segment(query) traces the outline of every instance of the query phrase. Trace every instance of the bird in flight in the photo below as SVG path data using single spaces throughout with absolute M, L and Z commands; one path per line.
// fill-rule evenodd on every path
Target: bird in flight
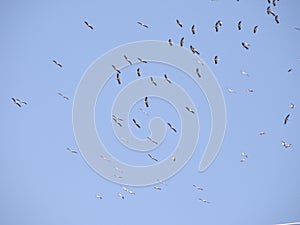
M 249 76 L 249 74 L 245 71 L 241 71 L 241 75 Z
M 196 74 L 197 74 L 199 78 L 201 78 L 200 69 L 198 68 L 196 68 Z
M 171 84 L 172 83 L 170 79 L 168 78 L 167 74 L 164 74 L 164 77 L 167 82 Z
M 147 155 L 153 160 L 157 162 L 158 160 L 155 158 L 150 154 Z
M 135 125 L 136 126 L 139 128 L 141 128 L 137 121 L 134 119 L 133 118 L 133 122 Z
M 265 131 L 261 131 L 260 133 L 259 131 L 259 135 L 265 135 L 267 133 Z
M 289 143 L 289 144 L 284 141 L 281 141 L 281 145 L 286 148 L 292 147 L 290 146 L 293 145 Z
M 117 195 L 122 199 L 124 199 L 126 197 L 120 193 Z
M 119 85 L 121 84 L 120 74 L 118 73 L 117 72 L 116 79 Z
M 253 93 L 254 91 L 254 90 L 249 88 L 246 90 L 250 93 Z
M 173 126 L 173 125 L 168 122 L 169 123 L 167 123 L 170 128 L 175 132 L 177 132 L 177 131 Z
M 241 162 L 245 162 L 246 160 L 247 159 L 243 158 L 239 161 Z
M 277 5 L 277 1 L 275 0 L 272 1 L 273 6 L 276 6 Z
M 284 119 L 284 124 L 287 124 L 288 120 L 289 120 L 290 114 L 286 115 L 286 117 Z
M 136 72 L 139 77 L 141 76 L 140 68 L 137 68 Z
M 183 36 L 180 40 L 180 46 L 183 47 L 184 43 L 184 38 Z
M 147 63 L 147 61 L 141 58 L 137 58 L 140 62 L 145 63 Z
M 110 159 L 105 156 L 101 155 L 100 157 L 104 160 L 110 162 Z
M 199 200 L 205 203 L 209 203 L 207 204 L 211 203 L 207 200 L 202 198 L 199 198 Z
M 222 22 L 223 21 L 219 20 L 215 23 L 215 27 L 214 25 L 215 29 L 215 31 L 218 32 L 220 26 L 222 26 Z
M 300 31 L 300 28 L 298 27 L 293 28 L 298 31 Z
M 292 109 L 296 108 L 295 107 L 295 106 L 292 102 L 290 105 L 291 110 Z
M 150 137 L 147 137 L 148 140 L 157 145 L 159 143 L 157 142 Z
M 231 93 L 236 93 L 236 91 L 230 88 L 227 88 L 228 92 Z
M 93 30 L 94 28 L 91 24 L 86 21 L 84 21 L 85 25 L 91 29 Z
M 168 42 L 171 47 L 173 44 L 172 40 L 170 39 L 169 38 Z
M 194 187 L 198 190 L 199 190 L 203 191 L 203 187 L 202 189 L 201 187 L 194 184 L 193 183 L 193 187 Z
M 192 25 L 191 30 L 192 34 L 194 35 L 196 31 L 195 26 L 196 25 Z
M 61 68 L 62 68 L 62 64 L 60 63 L 56 60 L 52 60 L 52 62 Z
M 67 150 L 74 154 L 75 154 L 79 153 L 75 150 L 68 147 L 67 146 Z
M 98 194 L 96 196 L 97 199 L 103 199 L 103 197 Z
M 276 23 L 279 24 L 279 18 L 277 14 L 275 17 L 276 18 L 274 18 Z
M 59 92 L 58 95 L 59 95 L 63 98 L 67 100 L 69 100 L 69 98 L 63 94 Z
M 238 30 L 241 30 L 241 25 L 242 21 L 239 21 L 237 25 Z
M 246 49 L 247 49 L 248 51 L 250 44 L 246 42 L 242 42 L 242 46 Z
M 144 102 L 147 108 L 148 107 L 149 107 L 148 97 L 147 96 L 144 98 Z
M 150 81 L 156 86 L 157 86 L 157 84 L 153 77 L 150 77 Z
M 196 53 L 198 56 L 200 54 L 196 48 L 191 45 L 190 44 L 190 49 L 194 55 Z
M 266 11 L 268 15 L 270 14 L 274 16 L 275 16 L 275 13 L 271 10 L 270 6 L 268 6 Z
M 181 22 L 180 23 L 179 19 L 176 19 L 176 22 L 178 25 L 179 26 L 182 28 L 183 26 Z
M 214 63 L 217 64 L 219 60 L 218 56 L 215 56 L 214 59 Z
M 123 121 L 123 120 L 119 118 L 114 115 L 113 114 L 112 118 L 115 123 L 121 127 L 122 127 L 121 121 Z
M 161 190 L 161 187 L 157 186 L 154 186 L 154 189 L 159 190 Z
M 149 26 L 142 22 L 136 22 L 143 27 L 148 28 L 149 28 Z
M 14 103 L 20 107 L 23 105 L 21 104 L 26 104 L 27 106 L 27 103 L 26 102 L 19 99 L 11 98 Z
M 257 26 L 254 26 L 253 31 L 254 35 L 256 33 L 258 29 L 258 25 L 256 25 Z
M 248 158 L 248 155 L 244 152 L 241 153 L 241 154 L 244 158 Z
M 124 56 L 125 60 L 131 65 L 132 65 L 132 63 L 130 59 L 125 55 Z
M 112 65 L 113 69 L 118 73 L 122 73 L 121 72 L 115 65 Z
M 185 107 L 187 111 L 193 114 L 195 113 L 192 109 L 187 106 Z
M 287 72 L 292 72 L 293 70 L 291 67 L 290 70 L 289 68 Z

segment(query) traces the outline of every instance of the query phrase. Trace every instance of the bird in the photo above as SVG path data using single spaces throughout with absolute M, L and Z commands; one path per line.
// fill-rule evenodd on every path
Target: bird
M 246 90 L 250 93 L 253 93 L 254 91 L 254 90 L 249 88 Z
M 75 150 L 68 147 L 67 146 L 67 150 L 74 154 L 75 154 L 79 153 Z
M 168 42 L 171 47 L 173 44 L 172 40 L 170 39 L 169 38 Z
M 96 196 L 97 199 L 103 199 L 103 197 L 98 194 Z
M 167 82 L 171 84 L 172 83 L 170 79 L 168 78 L 167 74 L 164 74 L 164 77 Z
M 157 84 L 153 77 L 150 77 L 150 81 L 156 86 L 157 86 Z
M 236 93 L 236 91 L 230 88 L 227 88 L 228 92 L 231 93 Z
M 122 127 L 122 125 L 117 118 L 113 116 L 113 121 L 118 125 L 121 127 Z
M 93 30 L 94 28 L 91 24 L 86 21 L 84 21 L 85 25 L 91 29 Z
M 272 0 L 267 0 L 270 5 L 271 1 Z
M 147 155 L 153 160 L 157 162 L 159 160 L 155 158 L 150 154 Z
M 246 49 L 247 49 L 248 51 L 250 44 L 246 42 L 242 42 L 242 46 Z
M 121 84 L 120 74 L 118 73 L 117 72 L 116 79 L 119 85 Z
M 275 0 L 272 1 L 273 6 L 276 6 L 277 5 L 277 1 Z
M 122 199 L 124 199 L 126 197 L 120 193 L 117 195 Z
M 120 187 L 126 192 L 128 192 L 128 189 L 124 186 Z
M 194 35 L 196 31 L 195 26 L 196 25 L 192 25 L 191 30 L 192 34 Z
M 286 148 L 292 147 L 290 146 L 293 145 L 289 143 L 289 144 L 284 141 L 281 141 L 281 145 Z
M 131 194 L 135 195 L 135 192 L 131 190 L 128 190 L 128 194 Z
M 214 63 L 217 64 L 219 60 L 218 56 L 215 56 L 214 59 Z
M 194 55 L 195 53 L 199 55 L 200 54 L 196 48 L 194 48 L 191 44 L 190 47 L 190 49 Z
M 207 204 L 211 203 L 209 201 L 205 199 L 199 198 L 199 200 L 205 203 L 209 203 Z
M 131 59 L 130 61 L 129 59 L 125 54 L 124 56 L 125 60 L 131 65 L 132 65 Z
M 173 155 L 171 159 L 174 163 L 176 161 L 176 157 L 174 156 Z
M 140 62 L 145 63 L 147 63 L 147 61 L 141 58 L 137 58 Z
M 254 35 L 256 33 L 258 29 L 258 25 L 256 25 L 257 26 L 254 26 L 253 31 Z
M 104 160 L 110 162 L 110 159 L 105 156 L 101 155 L 100 157 Z
M 245 71 L 241 71 L 241 75 L 249 76 L 249 74 Z
M 136 22 L 143 27 L 148 28 L 149 28 L 149 26 L 142 22 Z
M 288 120 L 289 120 L 290 114 L 286 115 L 286 117 L 284 119 L 284 124 L 287 124 Z
M 64 99 L 69 100 L 69 98 L 61 93 L 59 91 L 58 95 L 59 95 L 64 98 Z
M 142 128 L 140 126 L 135 119 L 133 119 L 133 123 L 139 128 Z
M 137 68 L 136 72 L 139 77 L 141 76 L 140 68 Z
M 215 27 L 214 25 L 215 29 L 215 31 L 218 32 L 220 26 L 222 26 L 222 22 L 223 21 L 219 20 L 215 23 Z
M 175 132 L 177 132 L 177 131 L 173 126 L 173 125 L 168 122 L 169 123 L 167 123 L 170 128 Z
M 185 107 L 187 111 L 192 113 L 193 115 L 195 113 L 192 109 L 187 106 Z
M 298 31 L 300 31 L 300 28 L 298 27 L 293 28 Z
M 180 23 L 179 19 L 176 19 L 176 22 L 178 25 L 179 26 L 182 28 L 183 26 L 181 22 Z
M 147 96 L 144 98 L 144 102 L 147 108 L 148 107 L 149 107 L 148 97 Z
M 183 36 L 180 40 L 180 46 L 183 47 L 184 43 L 184 38 Z
M 161 190 L 161 187 L 157 186 L 154 186 L 154 189 L 159 190 Z
M 292 102 L 290 105 L 291 110 L 292 109 L 296 108 L 295 107 L 295 106 Z
M 270 14 L 274 16 L 275 16 L 275 13 L 271 10 L 270 6 L 268 6 L 266 11 L 268 15 Z
M 121 71 L 114 65 L 112 65 L 113 68 L 116 72 L 121 73 Z
M 61 68 L 62 68 L 62 64 L 58 62 L 58 61 L 53 59 L 52 62 Z
M 279 18 L 277 14 L 275 17 L 276 18 L 274 18 L 276 23 L 279 24 Z
M 115 115 L 112 115 L 112 117 L 118 121 L 123 121 L 123 119 Z
M 287 72 L 292 72 L 293 70 L 291 67 L 290 70 L 289 68 Z
M 241 25 L 242 21 L 239 21 L 237 25 L 238 30 L 241 30 Z
M 147 137 L 148 140 L 157 145 L 159 143 L 157 142 L 150 137 Z
M 241 162 L 245 162 L 246 160 L 247 159 L 243 158 L 239 161 Z
M 244 158 L 248 158 L 248 155 L 244 152 L 241 153 L 241 154 Z
M 114 167 L 115 170 L 121 173 L 123 173 L 123 169 L 122 171 L 119 167 Z
M 22 106 L 22 104 L 28 105 L 26 104 L 28 103 L 19 99 L 11 98 L 14 103 L 20 107 Z
M 265 135 L 267 133 L 265 131 L 261 131 L 260 130 L 259 135 Z
M 201 78 L 200 69 L 198 68 L 196 68 L 196 74 L 197 74 L 199 78 Z
M 193 187 L 194 187 L 198 190 L 199 190 L 203 191 L 203 187 L 202 189 L 201 187 L 194 184 L 193 183 Z

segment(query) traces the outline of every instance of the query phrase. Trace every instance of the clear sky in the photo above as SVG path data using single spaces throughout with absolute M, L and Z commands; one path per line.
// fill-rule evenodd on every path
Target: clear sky
M 1 76 L 0 89 L 1 115 L 0 200 L 0 223 L 9 225 L 24 224 L 68 224 L 72 225 L 87 224 L 175 224 L 222 224 L 265 225 L 300 221 L 300 143 L 299 139 L 300 115 L 300 76 L 300 31 L 294 28 L 300 28 L 299 0 L 280 0 L 276 6 L 271 5 L 271 9 L 279 18 L 280 24 L 276 23 L 273 16 L 266 14 L 267 0 L 237 0 L 161 1 L 56 1 L 1 1 L 0 72 Z M 76 144 L 72 124 L 72 103 L 78 83 L 88 67 L 99 57 L 115 47 L 131 42 L 146 40 L 157 40 L 166 41 L 170 38 L 177 44 L 181 37 L 185 37 L 185 48 L 191 44 L 198 49 L 201 58 L 214 73 L 224 94 L 227 111 L 227 126 L 224 140 L 220 153 L 208 170 L 203 173 L 196 171 L 208 138 L 211 119 L 209 109 L 202 91 L 197 89 L 183 73 L 169 66 L 154 64 L 140 65 L 144 76 L 168 74 L 173 81 L 181 85 L 194 101 L 201 126 L 201 131 L 198 146 L 192 158 L 180 172 L 160 186 L 162 190 L 155 190 L 154 186 L 142 187 L 126 187 L 137 194 L 131 195 L 122 190 L 121 186 L 106 180 L 93 171 L 84 160 Z M 102 119 L 120 89 L 113 76 L 99 98 L 96 107 L 96 120 L 98 132 L 113 155 L 124 162 L 140 165 L 148 165 L 153 162 L 148 157 L 134 156 L 134 152 L 129 151 L 114 137 L 110 117 Z M 160 116 L 177 124 L 179 120 L 178 115 L 170 105 L 153 97 L 148 112 L 150 116 Z M 150 153 L 160 159 L 166 157 L 177 144 L 178 136 L 169 129 L 162 147 Z M 141 123 L 147 124 L 148 118 L 139 111 L 143 104 L 143 95 L 140 100 L 133 108 L 130 115 L 138 118 Z M 144 138 L 149 134 L 144 130 L 139 133 L 131 123 L 132 132 L 139 137 Z M 12 97 L 28 102 L 20 108 L 11 101 Z M 126 72 L 135 76 L 136 66 L 126 68 Z M 217 19 L 223 22 L 217 33 L 214 28 Z M 245 162 L 240 162 L 242 151 L 249 156 Z M 89 29 L 84 23 L 85 19 L 94 26 L 94 30 Z M 249 50 L 242 48 L 241 42 L 250 43 Z M 287 114 L 291 114 L 288 123 L 284 126 L 283 121 Z M 67 151 L 67 147 L 78 150 L 78 155 Z M 293 144 L 288 148 L 282 147 L 281 141 Z M 143 21 L 149 28 L 138 26 L 137 21 Z M 59 61 L 64 67 L 57 67 L 51 59 Z M 58 91 L 69 97 L 69 101 L 59 96 Z M 192 35 L 190 29 L 195 23 L 196 34 Z M 220 59 L 216 66 L 213 59 L 216 54 Z M 181 20 L 183 29 L 176 24 L 176 18 Z M 211 204 L 202 203 L 198 198 L 207 199 Z M 236 24 L 242 20 L 242 29 L 238 30 Z M 254 35 L 252 29 L 258 24 L 258 31 Z M 201 186 L 203 191 L 194 188 L 193 184 Z M 236 93 L 229 93 L 227 88 L 233 89 Z M 118 197 L 119 192 L 124 195 L 125 199 Z M 295 109 L 290 108 L 291 103 L 295 103 Z M 249 76 L 242 75 L 241 71 L 247 72 Z M 96 199 L 98 193 L 104 199 Z M 252 94 L 246 89 L 254 89 Z M 265 135 L 258 134 L 265 130 Z

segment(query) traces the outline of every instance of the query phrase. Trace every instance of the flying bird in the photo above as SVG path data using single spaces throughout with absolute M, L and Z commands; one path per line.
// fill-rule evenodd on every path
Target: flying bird
M 169 38 L 168 42 L 171 47 L 173 44 L 172 40 L 170 39 Z
M 117 72 L 116 79 L 119 85 L 121 84 L 120 74 L 118 73 Z
M 261 131 L 260 133 L 259 131 L 259 135 L 265 135 L 267 133 L 265 131 Z
M 174 162 L 176 161 L 176 157 L 174 156 L 170 159 Z
M 249 76 L 249 74 L 245 71 L 241 71 L 241 75 Z
M 148 107 L 149 107 L 148 97 L 147 96 L 144 98 L 144 102 L 147 108 Z
M 203 187 L 202 189 L 201 187 L 194 184 L 193 183 L 193 187 L 194 187 L 198 190 L 199 190 L 203 191 Z
M 195 26 L 196 25 L 192 25 L 191 30 L 192 34 L 194 35 L 196 31 Z
M 137 68 L 136 72 L 139 77 L 141 76 L 140 68 Z
M 143 27 L 148 28 L 150 27 L 142 22 L 136 22 Z
M 121 127 L 122 127 L 122 125 L 120 121 L 122 121 L 113 115 L 113 121 L 118 125 Z
M 279 24 L 279 18 L 277 14 L 275 17 L 276 18 L 274 18 L 276 23 Z
M 222 22 L 223 21 L 219 20 L 215 23 L 215 27 L 214 25 L 215 29 L 215 31 L 218 32 L 220 26 L 222 26 Z
M 290 105 L 291 110 L 292 109 L 296 108 L 295 107 L 295 106 L 292 102 Z
M 155 158 L 150 154 L 147 155 L 153 160 L 157 162 L 158 160 Z
M 131 65 L 132 65 L 131 59 L 130 61 L 129 59 L 125 54 L 124 56 L 125 60 Z
M 159 190 L 161 190 L 161 187 L 157 186 L 154 186 L 154 189 Z
M 147 137 L 148 140 L 157 145 L 159 143 L 157 142 L 150 137 Z
M 26 102 L 19 99 L 11 98 L 14 103 L 20 107 L 23 105 L 21 104 L 26 104 L 27 106 L 27 103 Z
M 276 6 L 277 5 L 277 1 L 275 0 L 272 1 L 273 6 Z
M 157 86 L 157 84 L 153 77 L 150 77 L 150 81 L 156 86 Z
M 168 122 L 169 123 L 167 123 L 170 128 L 175 132 L 177 132 L 177 131 L 173 126 L 173 125 Z
M 75 154 L 79 153 L 75 150 L 68 147 L 67 146 L 67 150 L 74 154 Z
M 246 42 L 242 42 L 242 46 L 246 49 L 247 49 L 248 51 L 250 44 Z
M 287 124 L 288 120 L 289 120 L 290 114 L 288 114 L 284 119 L 284 124 Z
M 298 27 L 293 28 L 298 31 L 300 31 L 300 28 Z
M 98 194 L 96 196 L 97 199 L 103 199 L 103 197 Z
M 241 30 L 241 25 L 242 21 L 239 21 L 237 25 L 238 30 Z
M 112 65 L 113 69 L 118 73 L 122 73 L 121 72 L 115 65 Z
M 219 60 L 218 56 L 215 56 L 214 59 L 214 63 L 217 64 Z
M 290 70 L 289 68 L 287 72 L 292 72 L 293 70 L 291 67 Z
M 59 91 L 58 95 L 59 95 L 64 98 L 64 99 L 69 100 L 69 98 L 61 93 Z
M 141 58 L 137 58 L 140 62 L 145 63 L 147 63 L 147 61 Z
M 180 40 L 180 46 L 183 47 L 184 43 L 184 38 L 183 36 Z
M 209 203 L 207 204 L 211 203 L 209 201 L 205 199 L 199 198 L 199 200 L 205 203 Z
M 120 192 L 118 195 L 121 199 L 124 199 L 125 198 L 124 195 L 123 196 Z
M 176 18 L 176 22 L 178 25 L 179 26 L 182 28 L 183 26 L 181 22 L 177 19 Z
M 164 74 L 164 77 L 167 82 L 171 84 L 172 83 L 170 79 L 168 78 L 167 74 Z
M 236 93 L 236 91 L 230 88 L 227 88 L 228 92 L 231 93 Z
M 250 93 L 253 93 L 254 91 L 254 90 L 249 88 L 246 90 Z
M 60 63 L 56 60 L 52 60 L 52 62 L 61 68 L 62 68 L 62 64 Z
M 105 156 L 101 155 L 100 157 L 104 160 L 110 162 L 110 159 Z
M 91 29 L 94 29 L 92 25 L 86 21 L 84 21 L 85 25 Z
M 200 54 L 196 48 L 195 48 L 191 45 L 190 44 L 190 49 L 194 55 L 196 53 L 198 56 Z
M 248 158 L 248 155 L 244 152 L 241 153 L 241 154 L 244 158 Z
M 274 16 L 275 16 L 275 13 L 271 10 L 270 6 L 268 6 L 266 11 L 268 15 L 270 14 Z
M 290 146 L 293 145 L 289 143 L 289 144 L 284 141 L 281 141 L 281 145 L 286 148 L 292 147 Z
M 256 33 L 258 29 L 258 25 L 256 25 L 257 26 L 254 26 L 253 31 L 254 35 Z
M 135 119 L 133 119 L 133 123 L 139 128 L 142 128 L 140 126 Z
M 242 162 L 246 162 L 246 160 L 247 159 L 243 158 L 239 161 Z
M 192 109 L 186 106 L 187 107 L 185 107 L 187 111 L 193 114 L 195 113 Z
M 201 78 L 200 69 L 198 68 L 196 68 L 196 74 L 197 74 L 199 78 Z

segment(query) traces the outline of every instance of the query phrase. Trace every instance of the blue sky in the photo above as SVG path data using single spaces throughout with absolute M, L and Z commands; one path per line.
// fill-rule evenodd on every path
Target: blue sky
M 279 15 L 280 23 L 276 24 L 273 16 L 266 14 L 267 1 L 225 0 L 186 1 L 182 2 L 153 0 L 148 2 L 134 1 L 75 1 L 2 1 L 0 10 L 1 20 L 0 54 L 1 64 L 0 100 L 1 104 L 1 140 L 0 174 L 1 224 L 97 224 L 101 223 L 120 224 L 220 224 L 268 225 L 278 223 L 300 221 L 300 179 L 299 173 L 300 142 L 296 135 L 300 125 L 299 102 L 300 34 L 294 27 L 300 27 L 300 17 L 298 11 L 300 4 L 299 0 L 281 1 L 270 8 Z M 184 74 L 172 67 L 154 64 L 140 66 L 146 73 L 162 75 L 165 71 L 189 93 L 197 107 L 201 129 L 198 146 L 191 160 L 177 175 L 166 181 L 167 185 L 160 185 L 161 191 L 148 187 L 129 187 L 136 195 L 128 195 L 119 185 L 107 181 L 92 170 L 85 161 L 76 145 L 72 125 L 72 101 L 79 81 L 91 63 L 109 50 L 125 43 L 144 40 L 159 40 L 166 41 L 170 38 L 176 43 L 185 36 L 185 48 L 192 44 L 200 51 L 200 57 L 214 73 L 223 91 L 227 110 L 227 130 L 220 153 L 210 168 L 203 173 L 198 173 L 197 168 L 209 136 L 210 118 L 209 109 L 203 93 L 194 86 Z M 98 126 L 98 132 L 112 149 L 112 154 L 129 163 L 146 165 L 151 163 L 148 158 L 134 157 L 132 151 L 127 154 L 112 134 L 112 128 L 107 119 L 104 127 Z M 150 116 L 158 115 L 178 123 L 178 116 L 171 106 L 155 98 L 151 101 L 160 107 L 148 109 Z M 95 120 L 100 122 L 116 92 L 107 90 L 96 104 L 97 114 Z M 169 129 L 163 146 L 169 149 L 173 148 L 179 139 Z M 143 95 L 131 113 L 143 122 L 148 122 L 138 110 L 143 104 Z M 20 108 L 11 102 L 11 97 L 22 99 L 28 103 Z M 169 154 L 159 148 L 152 153 L 163 158 Z M 214 30 L 214 25 L 218 19 L 224 23 L 217 34 Z M 240 162 L 242 152 L 246 152 L 249 157 L 245 163 Z M 286 150 L 281 144 L 282 139 L 293 145 Z M 107 87 L 118 88 L 113 76 Z M 64 67 L 59 69 L 51 60 L 57 59 Z M 83 24 L 85 20 L 91 23 L 95 29 L 91 30 Z M 193 36 L 189 29 L 195 23 L 197 33 Z M 242 41 L 250 43 L 249 51 L 241 46 Z M 77 149 L 79 154 L 67 152 L 66 147 Z M 149 30 L 139 26 L 137 21 L 147 23 Z M 216 66 L 212 60 L 216 54 L 221 60 Z M 61 98 L 56 92 L 63 92 L 71 101 Z M 125 72 L 135 73 L 136 67 L 127 67 Z M 288 113 L 292 116 L 285 126 L 283 120 Z M 242 20 L 242 30 L 237 31 L 237 22 Z M 148 132 L 138 133 L 132 128 L 137 136 L 145 137 Z M 193 183 L 203 187 L 203 191 L 195 190 Z M 253 35 L 252 28 L 259 24 L 258 32 Z M 200 197 L 209 200 L 210 205 L 199 201 Z M 184 24 L 182 29 L 176 23 L 176 18 Z M 237 93 L 228 93 L 227 88 L 233 89 Z M 120 199 L 119 193 L 125 194 L 125 200 Z M 95 198 L 96 194 L 103 196 L 102 200 Z M 245 70 L 250 76 L 240 75 Z M 248 88 L 254 89 L 253 93 L 246 92 Z M 265 131 L 266 135 L 260 136 L 259 131 Z M 295 106 L 294 110 L 289 107 L 292 102 Z M 114 149 L 116 145 L 120 151 Z

